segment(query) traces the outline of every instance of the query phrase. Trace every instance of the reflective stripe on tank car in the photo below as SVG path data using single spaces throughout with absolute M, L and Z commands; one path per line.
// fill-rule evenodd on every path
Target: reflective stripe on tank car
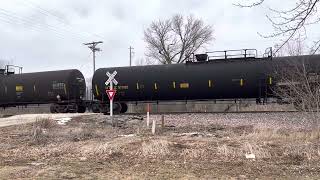
M 189 88 L 189 83 L 180 83 L 180 87 L 181 89 L 185 89 Z
M 64 84 L 64 91 L 66 95 L 67 93 L 67 91 L 66 84 Z
M 269 85 L 272 85 L 272 77 L 269 77 Z
M 212 81 L 210 80 L 208 80 L 208 87 L 212 87 Z
M 244 84 L 244 80 L 242 79 L 240 79 L 240 86 L 243 86 Z
M 96 85 L 95 84 L 95 88 L 97 96 L 99 96 L 98 86 Z
M 16 85 L 16 92 L 23 92 L 23 88 L 24 89 L 22 85 Z

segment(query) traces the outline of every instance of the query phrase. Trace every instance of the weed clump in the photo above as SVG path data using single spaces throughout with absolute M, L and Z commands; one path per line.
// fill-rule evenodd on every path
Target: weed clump
M 39 145 L 47 143 L 48 139 L 49 141 L 49 137 L 48 133 L 49 129 L 51 129 L 56 126 L 56 124 L 53 120 L 49 119 L 45 118 L 47 119 L 37 119 L 36 122 L 33 123 L 31 132 L 32 134 L 32 139 L 31 144 L 34 145 Z
M 70 138 L 71 136 L 71 141 L 77 142 L 82 141 L 88 140 L 97 137 L 96 130 L 92 127 L 82 127 L 80 128 L 75 130 L 71 133 Z

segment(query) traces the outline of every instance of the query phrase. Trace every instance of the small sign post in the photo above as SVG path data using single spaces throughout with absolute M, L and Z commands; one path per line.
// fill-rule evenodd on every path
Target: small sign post
M 118 83 L 115 78 L 115 77 L 117 73 L 117 71 L 114 71 L 111 75 L 108 71 L 106 74 L 108 76 L 108 80 L 105 83 L 106 87 L 107 86 L 110 84 L 109 90 L 106 90 L 106 92 L 109 98 L 110 102 L 110 115 L 112 118 L 113 114 L 113 99 L 116 93 L 116 90 L 113 89 L 113 84 L 117 85 Z
M 147 107 L 147 127 L 149 127 L 150 115 L 150 106 L 148 102 Z

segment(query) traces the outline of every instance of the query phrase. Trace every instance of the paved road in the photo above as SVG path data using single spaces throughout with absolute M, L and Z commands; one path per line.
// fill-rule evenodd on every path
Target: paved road
M 70 118 L 80 116 L 87 115 L 91 115 L 88 113 L 84 114 L 31 114 L 17 115 L 5 118 L 0 118 L 0 127 L 2 127 L 14 125 L 30 123 L 34 122 L 37 120 L 44 119 L 48 118 L 49 119 Z

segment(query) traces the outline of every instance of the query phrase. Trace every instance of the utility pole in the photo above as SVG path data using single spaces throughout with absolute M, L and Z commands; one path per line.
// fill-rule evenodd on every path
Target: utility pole
M 93 53 L 93 75 L 94 73 L 96 68 L 95 67 L 95 52 L 98 51 L 102 51 L 100 50 L 102 49 L 95 47 L 99 44 L 104 42 L 100 41 L 94 42 L 96 41 L 89 43 L 84 43 L 84 45 L 88 46 L 91 50 Z
M 134 48 L 130 46 L 129 49 L 129 58 L 130 60 L 129 65 L 132 66 L 132 55 L 133 51 L 132 51 Z

